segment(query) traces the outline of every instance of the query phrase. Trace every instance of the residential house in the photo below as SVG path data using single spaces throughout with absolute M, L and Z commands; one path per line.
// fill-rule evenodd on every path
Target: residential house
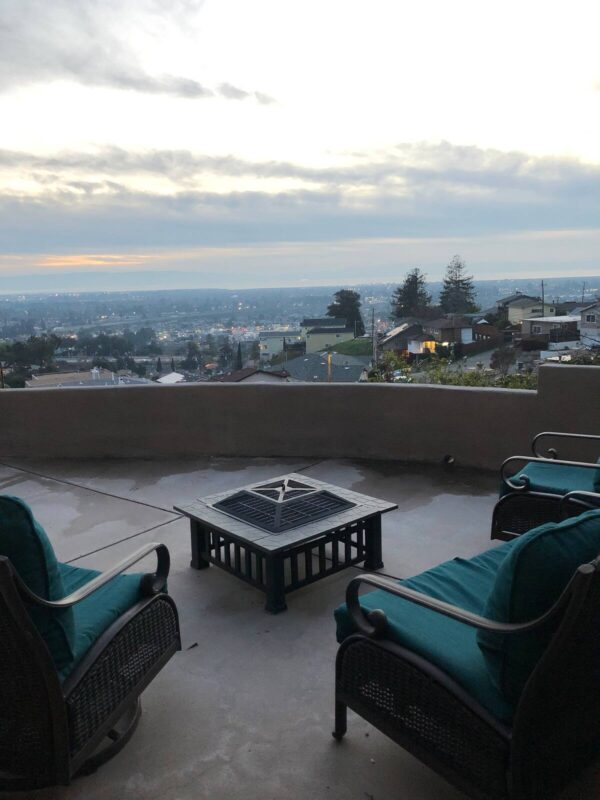
M 378 349 L 383 352 L 397 352 L 402 353 L 417 352 L 422 353 L 424 344 L 430 337 L 424 336 L 422 323 L 416 322 L 404 322 L 388 332 L 378 344 Z M 436 346 L 433 342 L 431 350 Z M 418 343 L 420 343 L 420 349 L 414 349 L 419 347 Z
M 418 333 L 410 336 L 407 345 L 407 350 L 410 355 L 421 355 L 435 352 L 437 342 L 430 337 L 432 336 L 424 333 Z
M 600 300 L 596 300 L 595 302 L 582 309 L 580 317 L 579 326 L 581 344 L 587 347 L 600 347 Z
M 260 358 L 263 363 L 269 360 L 280 353 L 284 351 L 284 340 L 287 345 L 302 343 L 303 339 L 301 332 L 298 330 L 273 330 L 271 331 L 261 331 L 259 334 L 259 348 Z
M 498 328 L 484 320 L 473 324 L 473 340 L 476 342 L 483 342 L 489 344 L 491 347 L 502 342 L 503 337 Z
M 313 353 L 326 349 L 334 347 L 343 342 L 353 340 L 355 337 L 353 331 L 345 327 L 339 327 L 328 326 L 324 327 L 319 327 L 311 329 L 306 333 L 306 354 Z
M 514 294 L 497 301 L 496 305 L 499 316 L 505 319 L 512 325 L 518 325 L 526 318 L 534 317 L 553 316 L 556 314 L 556 305 L 547 303 L 542 304 L 542 298 L 526 295 L 518 292 Z
M 450 316 L 423 322 L 423 333 L 429 336 L 439 344 L 446 346 L 455 343 L 470 344 L 473 340 L 473 328 L 471 323 L 463 317 L 458 315 L 450 315 Z
M 544 339 L 548 342 L 552 341 L 556 342 L 561 341 L 575 341 L 579 338 L 578 331 L 579 316 L 564 315 L 562 316 L 533 317 L 522 319 L 522 334 L 523 338 L 532 337 L 536 337 Z
M 301 335 L 305 338 L 308 332 L 313 329 L 334 328 L 346 328 L 347 322 L 345 318 L 325 317 L 321 318 L 305 318 L 301 321 L 300 326 Z

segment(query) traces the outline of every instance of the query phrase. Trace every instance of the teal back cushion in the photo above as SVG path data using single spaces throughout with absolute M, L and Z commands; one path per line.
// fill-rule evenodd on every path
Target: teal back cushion
M 58 563 L 51 544 L 43 528 L 34 518 L 30 509 L 26 503 L 18 498 L 0 495 L 0 555 L 7 557 L 26 586 L 37 595 L 47 600 L 57 600 L 65 596 L 64 587 Z M 72 644 L 74 636 L 74 617 L 71 609 L 51 610 L 27 603 L 27 608 L 34 624 L 47 645 L 58 670 L 63 668 L 73 659 Z
M 532 530 L 516 539 L 499 568 L 484 610 L 484 616 L 501 622 L 518 623 L 530 621 L 544 614 L 556 601 L 580 565 L 591 561 L 600 555 L 600 511 L 594 510 L 558 523 L 549 523 Z M 478 634 L 478 644 L 483 653 L 495 685 L 509 702 L 515 704 L 518 700 L 529 676 L 549 643 L 558 623 L 557 619 L 529 633 L 504 635 L 481 630 Z
M 594 472 L 594 491 L 600 493 L 600 467 L 596 470 Z M 596 463 L 600 464 L 600 458 L 598 458 Z

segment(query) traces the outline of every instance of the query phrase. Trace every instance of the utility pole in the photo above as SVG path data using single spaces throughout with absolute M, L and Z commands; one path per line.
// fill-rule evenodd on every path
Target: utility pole
M 544 284 L 544 280 L 541 281 L 542 301 L 542 317 L 545 316 L 545 295 Z
M 373 306 L 372 311 L 372 366 L 375 367 L 377 363 L 377 346 L 375 326 L 375 311 Z
M 584 295 L 585 297 L 585 291 L 586 285 L 585 280 L 582 285 L 582 290 L 581 303 L 584 304 L 585 302 Z

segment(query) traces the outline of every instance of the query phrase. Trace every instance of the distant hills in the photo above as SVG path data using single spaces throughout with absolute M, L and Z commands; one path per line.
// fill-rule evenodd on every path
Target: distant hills
M 160 272 L 115 272 L 97 271 L 82 273 L 71 272 L 20 276 L 0 276 L 0 295 L 29 294 L 131 292 L 140 293 L 140 289 L 150 292 L 173 293 L 180 291 L 200 299 L 224 300 L 238 294 L 241 298 L 256 298 L 267 295 L 279 294 L 282 300 L 284 296 L 304 299 L 329 296 L 344 283 L 327 286 L 308 286 L 250 289 L 205 289 L 198 286 L 199 276 L 195 273 L 181 271 L 168 273 Z M 551 300 L 579 300 L 600 295 L 600 275 L 594 276 L 569 276 L 548 278 L 544 282 L 546 297 Z M 482 309 L 493 305 L 497 299 L 517 291 L 534 295 L 541 295 L 541 279 L 524 278 L 520 279 L 511 278 L 499 280 L 474 280 L 478 301 Z M 363 296 L 363 301 L 368 297 L 374 297 L 376 308 L 383 297 L 390 297 L 398 283 L 373 283 L 352 285 Z M 442 286 L 441 280 L 427 284 L 435 302 Z M 165 287 L 165 280 L 169 280 L 170 288 Z M 399 277 L 399 283 L 403 277 L 403 272 Z

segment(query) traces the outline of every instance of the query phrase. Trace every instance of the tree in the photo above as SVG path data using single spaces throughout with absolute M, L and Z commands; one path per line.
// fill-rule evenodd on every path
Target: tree
M 219 350 L 218 362 L 220 367 L 223 369 L 229 369 L 232 362 L 234 354 L 233 348 L 229 339 L 229 337 L 225 337 L 222 345 Z
M 516 354 L 514 348 L 504 346 L 494 351 L 491 356 L 490 365 L 492 369 L 500 373 L 501 376 L 505 376 L 508 374 L 510 367 L 516 362 Z
M 208 353 L 211 358 L 215 357 L 218 351 L 218 349 L 216 345 L 215 338 L 212 334 L 208 333 L 206 337 L 206 345 Z
M 334 294 L 334 301 L 328 306 L 327 315 L 331 317 L 344 318 L 349 329 L 353 330 L 356 336 L 361 336 L 365 334 L 365 329 L 360 310 L 361 303 L 359 293 L 352 290 L 340 290 Z
M 241 342 L 238 342 L 237 352 L 236 356 L 235 369 L 239 370 L 243 369 L 243 364 L 242 349 Z
M 197 342 L 191 340 L 187 342 L 187 349 L 186 358 L 181 362 L 181 366 L 185 369 L 190 370 L 194 370 L 198 369 L 200 351 Z
M 176 371 L 174 358 L 172 356 L 171 361 L 171 371 L 174 372 Z
M 158 373 L 162 373 L 162 362 L 160 357 L 158 357 L 156 364 L 156 370 Z
M 392 300 L 393 313 L 395 317 L 416 316 L 420 316 L 427 309 L 431 302 L 431 296 L 426 289 L 426 277 L 419 268 L 414 268 L 407 273 L 403 284 L 395 290 Z
M 376 367 L 370 370 L 368 377 L 368 382 L 389 382 L 412 383 L 411 368 L 407 360 L 402 356 L 390 351 L 386 351 L 383 355 Z
M 456 254 L 448 265 L 440 297 L 440 305 L 445 313 L 466 313 L 478 311 L 475 301 L 475 291 L 473 283 L 473 277 L 465 274 L 466 263 Z

